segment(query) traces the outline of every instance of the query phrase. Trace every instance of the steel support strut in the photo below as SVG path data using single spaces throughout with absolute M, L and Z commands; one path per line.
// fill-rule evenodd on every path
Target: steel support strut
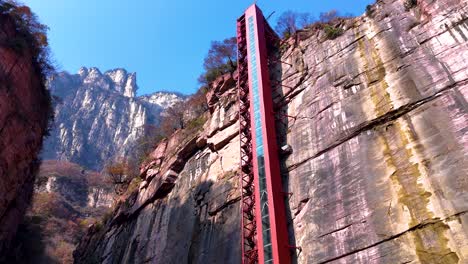
M 254 178 L 252 159 L 252 141 L 250 111 L 248 68 L 246 29 L 246 25 L 245 16 L 241 16 L 237 22 L 238 67 L 238 78 L 237 82 L 238 88 L 239 114 L 240 156 L 240 176 L 241 198 L 241 216 L 242 262 L 244 264 L 252 264 L 257 263 L 258 257 L 258 251 L 256 239 L 257 232 L 256 227 L 255 209 Z
M 275 127 L 276 122 L 273 109 L 272 88 L 269 72 L 269 58 L 273 57 L 278 47 L 279 39 L 266 21 L 261 11 L 256 5 L 252 5 L 237 21 L 238 67 L 238 81 L 240 153 L 241 220 L 242 236 L 242 264 L 260 263 L 285 264 L 290 264 L 290 251 L 288 241 L 287 225 L 284 201 L 285 197 L 282 187 Z

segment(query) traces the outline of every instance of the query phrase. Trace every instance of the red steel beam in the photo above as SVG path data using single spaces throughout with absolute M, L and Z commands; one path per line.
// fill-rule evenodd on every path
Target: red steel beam
M 254 179 L 252 161 L 252 140 L 250 114 L 249 112 L 250 106 L 248 81 L 247 54 L 246 29 L 245 16 L 238 18 L 237 25 L 238 63 L 238 83 L 239 113 L 240 154 L 240 172 L 241 204 L 241 236 L 242 242 L 241 246 L 242 254 L 242 264 L 255 264 L 258 260 L 258 253 L 256 237 L 255 202 L 253 183 Z
M 242 181 L 242 210 L 243 215 L 242 232 L 242 245 L 243 263 L 263 263 L 290 264 L 290 252 L 288 237 L 286 215 L 278 155 L 278 148 L 276 140 L 275 121 L 268 65 L 268 47 L 272 47 L 271 39 L 277 38 L 267 23 L 261 11 L 256 5 L 252 5 L 238 21 L 238 37 L 239 51 L 244 53 L 243 48 L 247 48 L 248 80 L 248 102 L 243 102 L 240 98 L 240 104 L 249 104 L 250 118 L 243 118 L 250 121 L 250 134 L 246 138 L 252 141 L 248 148 L 251 153 L 250 159 L 252 163 L 253 177 L 252 183 Z M 246 221 L 253 220 L 245 216 L 254 215 L 254 220 L 256 224 L 256 232 L 246 233 Z M 248 197 L 248 192 L 249 184 L 253 185 L 255 191 Z M 246 241 L 255 242 L 254 246 L 246 248 Z M 249 203 L 243 200 L 254 199 L 254 206 L 248 206 Z M 248 133 L 246 127 L 240 128 L 241 135 Z M 256 239 L 252 240 L 247 236 L 256 233 Z M 243 87 L 239 87 L 239 93 L 245 92 Z M 245 212 L 249 210 L 256 210 L 253 212 Z M 243 147 L 241 142 L 241 153 Z M 238 80 L 240 83 L 245 80 Z

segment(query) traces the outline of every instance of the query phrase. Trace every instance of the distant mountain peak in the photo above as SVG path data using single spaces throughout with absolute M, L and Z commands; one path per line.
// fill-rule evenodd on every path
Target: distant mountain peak
M 172 106 L 178 102 L 185 100 L 185 96 L 175 92 L 171 92 L 159 91 L 148 95 L 140 96 L 139 98 L 144 101 L 151 104 L 160 106 L 161 108 L 166 109 Z
M 66 160 L 77 163 L 88 168 L 101 169 L 105 162 L 114 157 L 127 155 L 132 151 L 137 140 L 146 133 L 145 129 L 150 125 L 158 125 L 162 111 L 180 101 L 185 100 L 184 96 L 174 92 L 157 92 L 144 96 L 136 97 L 136 92 L 138 88 L 136 77 L 136 73 L 128 73 L 124 68 L 117 68 L 103 73 L 96 67 L 91 68 L 81 67 L 77 74 L 71 74 L 67 72 L 61 72 L 51 78 L 48 82 L 49 89 L 53 95 L 60 98 L 60 103 L 55 105 L 55 128 L 46 142 L 43 154 L 43 158 Z

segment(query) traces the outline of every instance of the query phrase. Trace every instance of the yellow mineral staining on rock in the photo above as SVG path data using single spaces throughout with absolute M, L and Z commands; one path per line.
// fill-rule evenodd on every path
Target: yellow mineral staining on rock
M 410 234 L 413 238 L 413 244 L 415 253 L 421 263 L 440 263 L 445 264 L 454 263 L 458 263 L 459 259 L 456 253 L 451 250 L 448 246 L 448 239 L 445 232 L 449 230 L 449 226 L 443 223 L 440 219 L 435 217 L 432 207 L 430 199 L 432 195 L 430 186 L 425 186 L 424 182 L 428 176 L 427 170 L 424 164 L 417 158 L 418 144 L 415 140 L 415 136 L 409 125 L 405 124 L 409 121 L 399 119 L 386 132 L 380 131 L 379 140 L 387 169 L 394 170 L 390 177 L 394 188 L 398 189 L 398 203 L 404 206 L 409 212 L 408 229 L 416 227 Z M 405 219 L 398 219 L 398 221 L 405 221 Z
M 364 71 L 369 91 L 369 95 L 373 108 L 371 111 L 375 114 L 369 118 L 375 118 L 381 116 L 390 111 L 393 110 L 393 105 L 388 90 L 389 86 L 385 79 L 386 71 L 382 60 L 371 39 L 362 38 L 358 40 L 358 48 L 359 56 L 363 63 Z
M 456 253 L 451 250 L 448 245 L 449 240 L 446 236 L 446 232 L 450 227 L 435 217 L 434 206 L 431 201 L 432 194 L 426 162 L 423 158 L 422 147 L 418 141 L 415 133 L 407 120 L 400 118 L 391 126 L 380 130 L 379 142 L 381 147 L 382 154 L 385 160 L 386 168 L 390 173 L 390 178 L 393 186 L 397 191 L 398 201 L 407 211 L 409 215 L 400 215 L 395 224 L 400 226 L 406 222 L 408 229 L 417 227 L 409 233 L 413 238 L 412 248 L 421 263 L 458 263 L 459 259 Z M 364 72 L 369 89 L 370 104 L 363 107 L 370 118 L 374 118 L 382 116 L 394 108 L 392 99 L 390 95 L 389 86 L 385 79 L 386 75 L 386 70 L 372 39 L 361 38 L 358 42 L 359 57 L 363 62 Z
M 459 262 L 459 258 L 455 252 L 452 252 L 448 246 L 448 240 L 445 233 L 449 230 L 449 226 L 440 221 L 436 223 L 427 225 L 423 228 L 419 229 L 412 233 L 415 245 L 416 245 L 416 253 L 421 263 L 427 263 L 448 264 L 457 263 Z

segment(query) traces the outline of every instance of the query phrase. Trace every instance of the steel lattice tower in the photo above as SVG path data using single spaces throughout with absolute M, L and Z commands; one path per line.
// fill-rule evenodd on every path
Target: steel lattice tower
M 238 65 L 238 80 L 241 163 L 241 187 L 242 237 L 242 260 L 243 264 L 260 263 L 290 264 L 290 256 L 288 240 L 287 225 L 278 154 L 278 149 L 276 140 L 275 121 L 269 72 L 268 66 L 269 54 L 274 46 L 270 43 L 278 42 L 278 38 L 265 19 L 261 11 L 256 5 L 252 5 L 237 21 Z

